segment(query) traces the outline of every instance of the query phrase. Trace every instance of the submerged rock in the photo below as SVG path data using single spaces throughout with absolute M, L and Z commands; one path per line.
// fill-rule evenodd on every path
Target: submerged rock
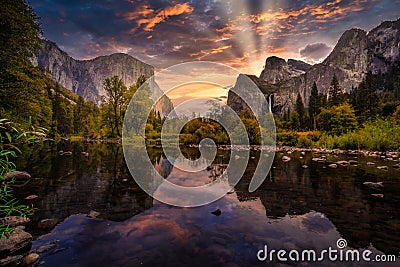
M 38 224 L 38 227 L 42 229 L 50 229 L 57 225 L 59 221 L 58 219 L 45 219 L 41 220 Z
M 288 162 L 292 159 L 291 158 L 287 156 L 283 156 L 282 159 L 283 162 Z
M 210 213 L 214 214 L 212 215 L 220 216 L 222 212 L 220 211 L 222 210 L 218 209 Z
M 388 166 L 378 166 L 377 169 L 382 170 L 388 170 Z
M 339 167 L 338 166 L 337 164 L 331 164 L 327 167 L 335 169 Z
M 372 194 L 370 195 L 378 198 L 384 198 L 384 195 L 382 194 Z

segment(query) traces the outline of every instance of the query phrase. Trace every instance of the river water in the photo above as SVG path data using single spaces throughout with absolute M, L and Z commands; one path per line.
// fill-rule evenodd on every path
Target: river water
M 37 208 L 26 228 L 34 237 L 32 251 L 39 249 L 41 255 L 40 262 L 43 266 L 262 266 L 271 263 L 257 260 L 257 252 L 266 245 L 271 249 L 297 250 L 312 249 L 320 251 L 329 247 L 336 248 L 336 241 L 341 238 L 346 239 L 348 248 L 362 250 L 369 249 L 375 254 L 400 255 L 400 171 L 391 167 L 397 162 L 373 158 L 327 155 L 327 163 L 312 162 L 312 158 L 318 156 L 308 151 L 304 156 L 297 152 L 290 154 L 292 161 L 282 162 L 283 153 L 277 153 L 271 173 L 261 187 L 253 193 L 248 192 L 249 183 L 260 155 L 260 151 L 252 151 L 250 160 L 244 176 L 232 192 L 216 202 L 197 208 L 180 208 L 169 206 L 152 199 L 136 185 L 125 164 L 121 145 L 115 144 L 74 142 L 46 143 L 27 147 L 17 161 L 17 169 L 28 171 L 32 176 L 31 181 L 23 187 L 15 189 L 17 196 L 23 198 L 33 194 L 39 197 L 35 199 L 22 201 Z M 148 154 L 158 172 L 163 176 L 176 181 L 206 183 L 214 177 L 206 170 L 195 175 L 183 173 L 176 169 L 164 158 L 161 148 L 148 148 Z M 230 151 L 218 151 L 215 163 L 217 169 L 229 162 Z M 359 161 L 356 166 L 340 166 L 336 169 L 328 168 L 329 163 L 351 159 Z M 335 266 L 339 263 L 325 260 L 321 262 L 305 262 L 302 266 Z M 198 149 L 183 148 L 183 154 L 190 159 L 196 159 L 199 155 Z M 362 183 L 383 181 L 384 189 L 378 190 L 367 187 Z M 376 264 L 341 262 L 341 266 L 376 266 Z M 283 266 L 298 266 L 299 262 L 279 262 L 275 259 L 273 263 Z M 87 216 L 92 210 L 98 212 L 97 219 Z M 389 170 L 377 170 L 380 165 L 389 166 Z M 211 213 L 218 209 L 222 212 L 218 217 Z M 375 162 L 374 167 L 366 164 L 371 161 Z M 46 219 L 52 219 L 48 224 L 42 222 Z M 60 155 L 59 151 L 73 152 Z M 371 195 L 382 194 L 384 198 Z

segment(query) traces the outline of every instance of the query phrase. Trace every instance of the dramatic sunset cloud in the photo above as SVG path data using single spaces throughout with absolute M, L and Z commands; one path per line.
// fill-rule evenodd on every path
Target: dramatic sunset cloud
M 356 27 L 369 31 L 383 21 L 397 19 L 400 13 L 400 1 L 382 0 L 327 0 L 302 1 L 292 0 L 283 1 L 275 0 L 268 1 L 248 0 L 241 1 L 233 0 L 208 0 L 200 1 L 188 0 L 184 1 L 146 0 L 95 1 L 73 0 L 69 1 L 59 0 L 37 0 L 31 4 L 40 17 L 47 38 L 58 43 L 61 48 L 77 59 L 87 59 L 118 52 L 127 53 L 159 69 L 163 69 L 178 63 L 200 60 L 224 63 L 243 72 L 259 75 L 268 56 L 274 55 L 285 58 L 301 59 L 314 63 L 322 61 L 329 53 L 345 30 Z

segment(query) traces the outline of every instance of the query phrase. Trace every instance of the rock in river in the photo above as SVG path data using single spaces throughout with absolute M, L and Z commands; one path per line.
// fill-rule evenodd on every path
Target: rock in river
M 383 182 L 364 182 L 363 185 L 370 187 L 370 188 L 379 190 L 383 188 L 384 187 Z
M 21 229 L 21 227 L 17 227 L 9 238 L 1 238 L 0 241 L 0 258 L 11 255 L 15 255 L 29 248 L 31 244 L 32 239 L 32 235 L 28 233 Z
M 222 210 L 218 209 L 210 213 L 214 214 L 212 215 L 220 216 L 222 212 L 220 211 Z
M 287 156 L 283 156 L 282 159 L 283 162 L 288 162 L 292 159 L 291 158 Z
M 39 255 L 35 253 L 31 253 L 25 257 L 22 262 L 24 264 L 22 265 L 28 266 L 34 264 L 37 260 L 38 262 L 39 256 Z

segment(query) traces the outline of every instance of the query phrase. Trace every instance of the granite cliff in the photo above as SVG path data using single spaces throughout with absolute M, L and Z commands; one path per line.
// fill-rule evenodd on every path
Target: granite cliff
M 89 60 L 75 60 L 62 50 L 52 41 L 44 41 L 43 49 L 38 55 L 37 60 L 37 64 L 48 70 L 51 78 L 72 92 L 90 101 L 101 104 L 101 97 L 105 95 L 105 91 L 103 85 L 105 79 L 116 75 L 120 77 L 126 86 L 130 86 L 136 83 L 137 79 L 142 75 L 148 78 L 154 75 L 154 67 L 145 63 L 126 54 L 118 53 L 106 56 L 102 56 Z M 161 112 L 163 115 L 167 115 L 173 108 L 172 103 L 169 98 L 163 97 L 157 104 L 156 110 Z
M 352 29 L 343 33 L 334 49 L 326 59 L 321 63 L 311 66 L 303 62 L 291 60 L 286 61 L 276 57 L 271 57 L 267 59 L 264 69 L 259 78 L 255 76 L 251 78 L 260 88 L 266 96 L 274 95 L 274 104 L 273 111 L 278 114 L 282 114 L 286 109 L 293 109 L 298 92 L 301 95 L 306 106 L 308 106 L 309 99 L 313 83 L 316 82 L 319 92 L 326 94 L 329 90 L 330 84 L 334 74 L 338 79 L 340 85 L 344 92 L 350 93 L 352 89 L 360 84 L 368 71 L 370 71 L 375 74 L 380 72 L 383 73 L 387 72 L 394 63 L 400 61 L 400 18 L 399 20 L 390 22 L 384 22 L 379 26 L 369 32 L 359 29 Z M 241 101 L 231 95 L 231 99 L 228 98 L 228 104 L 236 107 L 241 106 L 235 101 Z

